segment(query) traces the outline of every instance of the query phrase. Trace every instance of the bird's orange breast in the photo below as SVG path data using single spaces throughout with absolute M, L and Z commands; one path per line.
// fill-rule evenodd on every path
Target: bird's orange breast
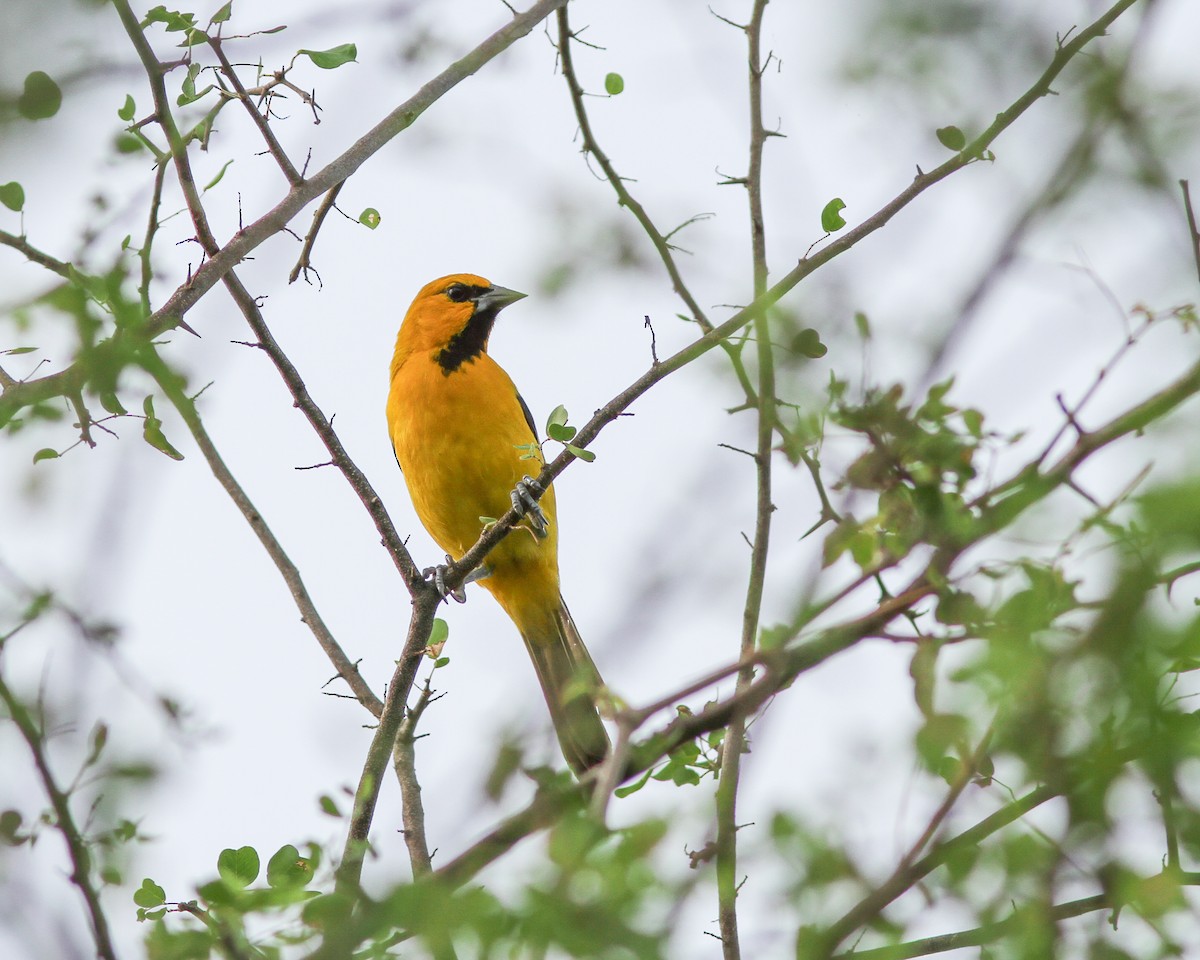
M 391 440 L 418 517 L 438 545 L 456 560 L 478 539 L 487 518 L 499 518 L 511 508 L 510 493 L 524 475 L 536 476 L 544 465 L 510 377 L 485 353 L 447 374 L 436 361 L 434 351 L 411 353 L 394 367 L 387 408 Z M 496 587 L 520 594 L 557 589 L 557 533 L 554 492 L 551 487 L 539 502 L 549 521 L 549 535 L 539 540 L 525 524 L 512 531 L 489 555 L 486 562 L 493 574 L 481 583 L 498 595 Z

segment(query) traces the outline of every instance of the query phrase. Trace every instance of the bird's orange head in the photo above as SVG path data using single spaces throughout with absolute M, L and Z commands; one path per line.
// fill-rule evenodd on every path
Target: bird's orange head
M 448 375 L 486 351 L 487 343 L 498 311 L 527 295 L 491 283 L 480 276 L 469 274 L 452 274 L 429 283 L 420 290 L 409 308 L 399 331 L 392 372 L 409 356 L 418 353 L 433 353 L 437 362 Z

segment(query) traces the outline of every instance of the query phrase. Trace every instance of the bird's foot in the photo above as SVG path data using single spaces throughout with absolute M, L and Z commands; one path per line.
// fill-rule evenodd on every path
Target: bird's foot
M 537 497 L 544 493 L 544 488 L 536 480 L 529 476 L 524 476 L 516 485 L 510 495 L 512 506 L 520 515 L 528 518 L 535 534 L 540 538 L 545 538 L 548 534 L 549 523 L 544 513 L 538 504 Z
M 460 586 L 452 590 L 448 589 L 445 583 L 445 577 L 449 570 L 449 564 L 453 563 L 453 557 L 446 555 L 447 563 L 423 569 L 422 576 L 427 580 L 431 579 L 440 596 L 444 599 L 448 597 L 461 604 L 466 602 L 465 585 L 485 578 L 492 572 L 486 565 L 481 565 L 469 573 Z

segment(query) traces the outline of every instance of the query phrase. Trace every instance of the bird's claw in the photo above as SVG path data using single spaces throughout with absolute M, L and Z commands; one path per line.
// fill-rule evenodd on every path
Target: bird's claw
M 486 578 L 492 570 L 485 565 L 477 567 L 468 574 L 460 586 L 452 590 L 448 589 L 445 582 L 445 578 L 449 570 L 449 564 L 454 562 L 450 555 L 445 556 L 447 563 L 423 569 L 422 576 L 427 580 L 432 579 L 433 583 L 439 594 L 443 599 L 450 598 L 461 604 L 466 602 L 465 587 L 467 583 L 473 582 Z
M 545 538 L 548 534 L 549 523 L 536 498 L 544 493 L 544 489 L 538 481 L 529 476 L 524 476 L 516 485 L 510 495 L 512 506 L 520 515 L 528 518 L 535 534 L 540 538 Z

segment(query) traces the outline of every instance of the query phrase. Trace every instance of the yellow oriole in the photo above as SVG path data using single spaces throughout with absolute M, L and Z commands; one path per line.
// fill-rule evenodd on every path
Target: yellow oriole
M 601 679 L 561 597 L 557 558 L 557 533 L 554 490 L 548 487 L 538 503 L 530 493 L 537 485 L 524 475 L 543 466 L 534 420 L 509 376 L 487 353 L 488 340 L 499 310 L 525 296 L 470 274 L 454 274 L 429 283 L 417 294 L 400 328 L 391 365 L 387 417 L 393 447 L 419 520 L 450 559 L 457 560 L 476 542 L 488 518 L 501 517 L 513 504 L 524 510 L 525 518 L 486 556 L 480 580 L 516 625 L 535 667 L 565 758 L 577 775 L 603 760 L 610 745 L 594 701 Z

